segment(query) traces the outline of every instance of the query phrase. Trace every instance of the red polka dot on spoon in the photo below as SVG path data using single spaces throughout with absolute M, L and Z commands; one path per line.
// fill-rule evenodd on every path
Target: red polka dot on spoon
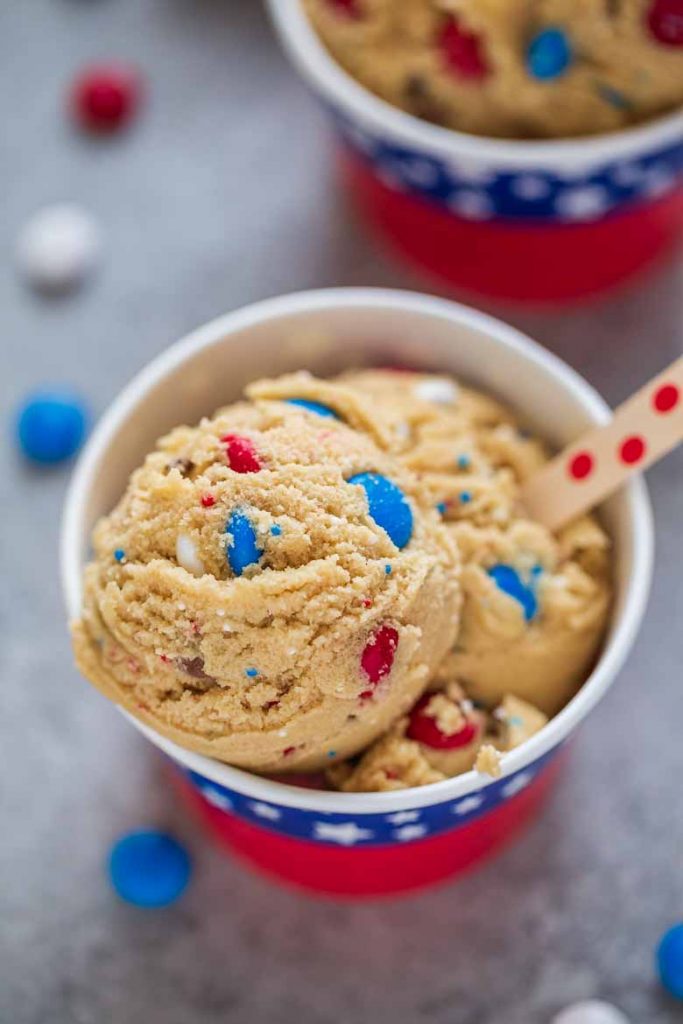
M 659 387 L 655 392 L 653 396 L 653 405 L 655 410 L 659 413 L 664 414 L 669 412 L 676 408 L 680 401 L 680 390 L 676 385 L 668 383 Z
M 570 476 L 577 481 L 583 480 L 590 476 L 595 466 L 595 461 L 593 455 L 587 451 L 581 451 L 572 456 L 568 464 L 568 471 Z
M 628 465 L 633 465 L 642 460 L 646 451 L 646 444 L 643 438 L 638 435 L 631 435 L 623 440 L 619 447 L 619 456 L 622 462 Z

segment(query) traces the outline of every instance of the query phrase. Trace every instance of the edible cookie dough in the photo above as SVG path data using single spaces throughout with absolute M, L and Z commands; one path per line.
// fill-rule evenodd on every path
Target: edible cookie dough
M 381 422 L 372 427 L 369 400 L 359 392 L 303 378 L 300 391 L 292 394 L 276 384 L 249 389 L 253 401 L 232 405 L 194 427 L 182 426 L 165 436 L 132 476 L 126 492 L 113 512 L 98 523 L 93 536 L 94 558 L 86 570 L 82 616 L 73 628 L 76 658 L 83 673 L 104 693 L 136 717 L 184 747 L 257 771 L 315 770 L 356 753 L 387 731 L 418 699 L 458 635 L 461 599 L 460 562 L 456 543 L 415 474 L 393 456 Z M 333 390 L 337 405 L 331 409 L 326 399 Z
M 449 128 L 479 135 L 528 139 L 582 135 L 613 131 L 671 110 L 683 103 L 683 26 L 679 0 L 399 0 L 304 0 L 307 12 L 330 53 L 349 74 L 386 101 L 418 117 Z
M 459 636 L 432 682 L 433 688 L 455 680 L 469 696 L 491 709 L 509 694 L 529 702 L 548 716 L 558 712 L 586 678 L 603 637 L 611 600 L 609 538 L 593 516 L 584 516 L 555 535 L 526 517 L 520 501 L 520 484 L 549 458 L 542 444 L 519 427 L 513 415 L 495 400 L 446 378 L 392 371 L 366 371 L 345 376 L 343 386 L 371 396 L 376 420 L 382 420 L 396 458 L 419 479 L 424 494 L 439 511 L 461 553 L 464 600 Z
M 438 782 L 474 768 L 495 777 L 500 773 L 500 754 L 513 749 L 538 732 L 547 722 L 547 717 L 527 703 L 508 695 L 492 713 L 485 713 L 464 696 L 464 692 L 456 683 L 450 683 L 442 692 L 425 694 L 417 703 L 411 713 L 400 720 L 360 758 L 334 766 L 328 770 L 328 779 L 334 787 L 347 792 L 388 791 Z

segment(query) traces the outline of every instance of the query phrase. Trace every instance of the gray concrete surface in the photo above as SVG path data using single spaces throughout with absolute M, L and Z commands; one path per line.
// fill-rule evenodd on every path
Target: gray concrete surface
M 681 522 L 683 463 L 680 451 L 649 473 L 658 527 L 658 559 L 651 607 L 640 641 L 614 692 L 586 725 L 576 747 L 571 770 L 544 819 L 498 861 L 459 884 L 405 902 L 360 906 L 311 902 L 250 876 L 195 836 L 163 783 L 155 755 L 72 668 L 57 577 L 56 534 L 67 472 L 31 472 L 14 456 L 6 416 L 26 388 L 61 379 L 81 388 L 97 414 L 137 368 L 187 329 L 223 311 L 267 295 L 320 284 L 416 284 L 368 243 L 332 187 L 326 138 L 319 114 L 280 56 L 256 0 L 16 0 L 0 10 L 0 323 L 3 415 L 0 610 L 2 809 L 0 841 L 0 1021 L 4 1024 L 156 1024 L 389 1022 L 400 1024 L 546 1024 L 556 1009 L 580 997 L 599 996 L 618 1003 L 639 1024 L 669 1024 L 681 1013 L 659 990 L 653 976 L 653 948 L 661 930 L 683 916 L 681 757 Z M 561 354 L 616 402 L 680 350 L 681 272 L 669 263 L 629 293 L 593 308 L 558 316 L 511 313 L 509 318 Z M 100 218 L 107 237 L 106 261 L 91 288 L 62 301 L 38 301 L 15 278 L 11 254 L 17 228 L 40 203 L 64 198 L 82 201 Z M 118 903 L 106 884 L 102 865 L 110 843 L 120 832 L 146 823 L 171 826 L 187 839 L 196 859 L 196 881 L 181 904 L 164 912 L 144 913 Z M 104 55 L 137 60 L 148 75 L 150 95 L 145 114 L 127 138 L 91 142 L 73 134 L 62 115 L 64 85 L 80 63 Z

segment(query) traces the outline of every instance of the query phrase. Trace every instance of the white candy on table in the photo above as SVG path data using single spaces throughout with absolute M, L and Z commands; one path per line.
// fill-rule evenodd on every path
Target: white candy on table
M 563 1010 L 553 1018 L 551 1024 L 630 1024 L 629 1020 L 617 1007 L 600 1000 L 588 1000 L 573 1004 Z
M 19 232 L 16 248 L 16 259 L 19 270 L 33 287 L 39 290 L 53 292 L 64 292 L 77 286 L 92 270 L 98 261 L 102 246 L 101 232 L 97 223 L 88 211 L 76 204 L 68 203 L 59 203 L 41 208 L 27 221 Z

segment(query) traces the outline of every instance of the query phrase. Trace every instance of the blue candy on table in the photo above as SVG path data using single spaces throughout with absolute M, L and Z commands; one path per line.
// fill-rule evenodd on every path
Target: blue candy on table
M 348 479 L 349 484 L 362 486 L 366 494 L 370 516 L 388 535 L 397 548 L 402 549 L 408 544 L 412 536 L 413 526 L 413 515 L 409 504 L 400 488 L 381 474 L 370 472 L 363 472 L 355 475 Z
M 538 602 L 535 589 L 541 571 L 540 567 L 534 567 L 531 574 L 531 579 L 529 583 L 525 582 L 515 568 L 506 564 L 498 564 L 489 569 L 488 573 L 500 590 L 521 604 L 526 621 L 530 621 L 536 616 L 538 609 Z
M 122 899 L 138 907 L 157 908 L 168 906 L 179 898 L 188 884 L 192 869 L 190 858 L 185 848 L 170 835 L 154 830 L 142 830 L 130 833 L 119 839 L 112 848 L 109 859 L 109 875 L 113 888 Z
M 527 52 L 527 67 L 531 75 L 540 80 L 551 80 L 564 74 L 572 62 L 572 50 L 566 34 L 559 28 L 549 27 L 536 34 L 530 42 Z
M 18 444 L 25 457 L 40 464 L 54 464 L 68 459 L 78 451 L 86 434 L 87 415 L 83 404 L 74 394 L 58 391 L 41 391 L 27 397 L 18 412 L 16 427 Z
M 672 927 L 663 935 L 658 946 L 656 955 L 658 972 L 662 984 L 668 993 L 679 1000 L 683 1000 L 683 922 Z
M 334 410 L 323 404 L 312 400 L 301 398 L 286 399 L 287 404 L 294 405 L 323 417 L 339 419 L 340 418 Z
M 226 552 L 229 564 L 234 575 L 240 576 L 247 567 L 258 562 L 263 552 L 258 543 L 255 529 L 248 516 L 243 511 L 238 509 L 232 512 L 226 524 L 226 533 L 228 537 Z

